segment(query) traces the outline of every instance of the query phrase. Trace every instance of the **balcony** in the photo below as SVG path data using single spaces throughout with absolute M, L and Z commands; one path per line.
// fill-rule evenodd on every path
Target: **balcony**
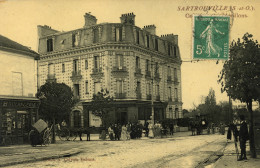
M 178 78 L 176 76 L 174 79 L 174 84 L 178 85 L 179 83 Z
M 71 78 L 73 82 L 78 82 L 82 77 L 80 69 L 79 71 L 73 71 L 72 74 Z
M 141 99 L 142 98 L 142 94 L 139 92 L 137 92 L 136 95 L 137 99 Z
M 151 94 L 147 94 L 146 97 L 147 100 L 151 100 L 152 98 Z
M 102 68 L 93 68 L 92 71 L 91 77 L 96 78 L 101 78 L 103 75 Z
M 127 71 L 125 66 L 116 66 L 112 68 L 112 72 L 126 72 Z
M 151 78 L 151 71 L 146 71 L 145 76 L 147 78 Z
M 118 99 L 125 99 L 126 97 L 126 93 L 116 93 L 115 98 Z
M 156 101 L 160 101 L 160 95 L 157 95 L 156 97 Z
M 179 102 L 178 99 L 179 98 L 174 98 L 174 102 Z
M 48 73 L 46 82 L 56 82 L 56 79 L 55 74 L 49 74 Z

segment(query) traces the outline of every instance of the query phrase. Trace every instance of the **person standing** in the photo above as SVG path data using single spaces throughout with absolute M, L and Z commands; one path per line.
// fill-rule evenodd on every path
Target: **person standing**
M 173 135 L 174 125 L 173 127 L 173 123 L 172 121 L 169 125 L 170 133 L 170 135 Z
M 150 123 L 148 127 L 149 128 L 149 132 L 148 137 L 150 138 L 154 138 L 153 128 L 154 130 L 154 128 L 152 123 Z
M 246 153 L 246 141 L 249 140 L 249 136 L 247 124 L 245 121 L 245 116 L 243 115 L 240 116 L 241 124 L 239 132 L 239 138 L 240 144 L 241 154 L 238 160 L 239 161 L 243 160 L 247 160 Z
M 114 133 L 112 125 L 110 125 L 109 129 L 108 127 L 108 132 L 110 139 L 110 140 L 114 140 Z
M 127 139 L 127 129 L 126 125 L 123 125 L 122 128 L 121 136 L 121 140 L 126 141 Z

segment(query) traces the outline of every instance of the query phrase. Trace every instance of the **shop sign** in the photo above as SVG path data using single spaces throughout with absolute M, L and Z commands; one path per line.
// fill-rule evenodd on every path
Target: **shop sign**
M 33 108 L 37 107 L 37 103 L 35 102 L 26 102 L 12 101 L 2 101 L 1 104 L 2 107 L 12 107 L 27 108 Z

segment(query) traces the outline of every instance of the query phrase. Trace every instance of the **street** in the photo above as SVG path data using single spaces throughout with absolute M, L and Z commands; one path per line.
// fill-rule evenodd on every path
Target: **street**
M 89 141 L 81 141 L 67 142 L 63 145 L 69 145 L 74 148 L 76 147 L 81 149 L 81 153 L 75 156 L 46 160 L 37 162 L 14 165 L 10 167 L 22 168 L 37 167 L 109 167 L 113 168 L 122 167 L 171 167 L 189 168 L 204 166 L 203 163 L 207 161 L 209 157 L 215 156 L 222 152 L 226 144 L 226 136 L 217 134 L 194 136 L 190 136 L 191 132 L 182 132 L 184 133 L 179 133 L 174 136 L 169 138 L 153 139 L 143 138 L 138 140 L 122 141 L 101 141 L 97 140 Z M 56 144 L 52 144 L 46 148 L 50 148 Z

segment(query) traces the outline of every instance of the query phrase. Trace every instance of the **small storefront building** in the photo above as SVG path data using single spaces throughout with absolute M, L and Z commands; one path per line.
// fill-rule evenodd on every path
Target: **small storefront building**
M 4 96 L 0 96 L 0 136 L 1 136 L 0 140 L 1 140 L 0 144 L 5 145 L 9 145 L 20 144 L 29 143 L 29 139 L 28 136 L 29 132 L 32 128 L 32 125 L 37 121 L 38 117 L 38 115 L 39 99 L 31 97 L 20 97 Z

